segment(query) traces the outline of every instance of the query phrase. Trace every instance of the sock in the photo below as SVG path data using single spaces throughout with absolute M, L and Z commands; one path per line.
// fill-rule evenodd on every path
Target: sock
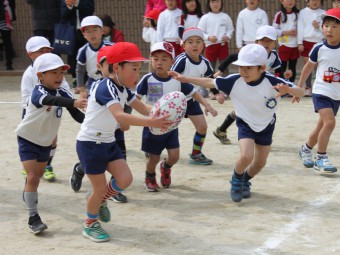
M 119 188 L 116 183 L 116 179 L 111 179 L 108 184 L 107 187 L 107 192 L 102 201 L 103 204 L 109 197 L 110 197 L 114 195 L 118 195 L 117 194 L 122 192 L 124 190 L 120 188 Z
M 149 173 L 146 169 L 146 178 L 151 177 L 155 177 L 156 175 L 156 173 Z
M 28 211 L 29 217 L 33 216 L 38 213 L 37 207 L 38 201 L 38 193 L 36 192 L 24 192 L 23 196 L 24 198 L 25 203 Z
M 199 134 L 197 131 L 194 136 L 193 144 L 193 148 L 192 155 L 194 156 L 201 153 L 202 148 L 205 140 L 206 134 Z
M 222 132 L 226 132 L 227 128 L 228 128 L 232 125 L 236 118 L 236 114 L 235 116 L 234 112 L 231 112 L 226 118 L 222 124 L 219 128 L 220 131 Z
M 241 181 L 243 180 L 243 175 L 245 174 L 238 174 L 235 170 L 234 168 L 233 178 L 234 178 Z
M 162 168 L 165 169 L 171 169 L 172 167 L 172 165 L 169 165 L 166 161 L 165 159 L 161 164 L 162 164 Z
M 320 159 L 326 156 L 327 156 L 326 152 L 322 153 L 324 152 L 317 152 L 316 157 L 318 159 Z
M 250 176 L 247 171 L 244 173 L 244 181 L 248 181 L 254 177 L 252 177 Z
M 50 156 L 48 161 L 47 166 L 51 166 L 51 163 L 53 159 L 54 155 L 56 151 L 56 146 L 52 147 L 51 146 Z
M 307 144 L 306 142 L 304 146 L 303 144 L 303 151 L 305 152 L 309 152 L 313 149 L 311 147 L 307 145 Z
M 86 214 L 85 225 L 88 227 L 93 223 L 97 221 L 98 221 L 98 214 L 90 214 L 88 211 Z

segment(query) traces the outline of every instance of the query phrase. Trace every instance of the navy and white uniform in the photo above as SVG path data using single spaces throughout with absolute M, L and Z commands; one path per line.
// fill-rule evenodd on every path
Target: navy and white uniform
M 154 105 L 162 96 L 175 91 L 181 91 L 187 98 L 192 96 L 195 91 L 195 89 L 193 85 L 186 83 L 181 83 L 171 77 L 165 78 L 158 77 L 155 73 L 149 73 L 144 76 L 140 81 L 137 86 L 136 93 L 140 97 L 146 96 L 146 104 Z M 150 131 L 146 126 L 143 130 L 142 146 L 142 150 L 148 153 L 156 155 L 160 155 L 164 149 L 172 149 L 179 148 L 178 128 L 166 134 L 162 135 L 153 135 Z
M 209 60 L 202 56 L 201 55 L 198 62 L 193 61 L 185 52 L 176 57 L 175 62 L 171 68 L 171 70 L 178 72 L 185 76 L 194 77 L 213 77 L 213 70 L 210 64 Z M 187 110 L 186 115 L 199 115 L 204 114 L 198 102 L 191 98 L 188 101 Z M 196 85 L 196 89 L 200 89 L 202 88 Z
M 112 161 L 123 158 L 120 148 L 115 144 L 115 131 L 118 125 L 117 121 L 109 110 L 109 107 L 114 104 L 120 104 L 123 109 L 125 104 L 130 105 L 136 98 L 135 94 L 129 89 L 118 85 L 110 78 L 106 78 L 94 86 L 91 95 L 88 99 L 88 104 L 84 121 L 77 136 L 77 152 L 86 174 L 100 174 L 105 172 L 107 168 L 107 164 Z
M 280 83 L 285 83 L 292 87 L 296 85 L 283 79 L 276 77 L 266 71 L 257 82 L 246 83 L 242 77 L 238 74 L 234 74 L 223 78 L 218 76 L 215 80 L 215 85 L 216 89 L 221 90 L 229 96 L 234 106 L 237 119 L 237 125 L 239 129 L 239 139 L 246 138 L 254 138 L 256 143 L 262 145 L 270 145 L 272 141 L 272 134 L 274 129 L 275 119 L 275 114 L 278 108 L 279 98 L 275 98 L 277 91 L 272 87 Z

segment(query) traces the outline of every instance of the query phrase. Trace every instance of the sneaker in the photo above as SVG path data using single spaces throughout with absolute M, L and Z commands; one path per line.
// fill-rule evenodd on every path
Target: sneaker
M 233 201 L 236 202 L 240 202 L 242 200 L 243 196 L 243 183 L 242 181 L 237 179 L 233 177 L 232 178 L 230 182 L 231 186 L 230 195 Z
M 38 234 L 42 232 L 48 228 L 47 225 L 42 222 L 40 217 L 39 214 L 35 214 L 34 216 L 29 217 L 29 219 L 28 224 L 30 229 L 33 234 Z
M 324 156 L 320 158 L 316 157 L 315 160 L 314 165 L 314 169 L 320 172 L 325 173 L 333 173 L 337 172 L 337 168 L 334 167 L 330 162 L 328 158 L 328 156 Z
M 149 158 L 150 156 L 151 155 L 147 152 L 144 152 L 145 158 Z
M 242 197 L 246 199 L 250 197 L 251 195 L 250 189 L 251 183 L 250 181 L 245 181 L 243 182 Z
M 301 147 L 298 154 L 299 158 L 303 161 L 303 165 L 307 168 L 312 168 L 314 166 L 314 162 L 313 160 L 311 151 L 305 151 L 303 150 L 303 146 L 301 146 Z
M 105 202 L 101 204 L 99 210 L 98 219 L 103 222 L 109 222 L 111 219 L 111 215 L 109 210 L 107 206 L 107 201 L 105 201 Z
M 83 231 L 82 233 L 84 237 L 89 239 L 95 242 L 104 242 L 109 240 L 110 238 L 109 234 L 101 227 L 99 222 L 97 221 L 88 226 L 86 226 L 84 222 L 83 227 Z
M 163 168 L 163 164 L 164 160 L 160 165 L 161 178 L 160 180 L 163 187 L 164 188 L 169 188 L 171 183 L 171 169 L 165 169 Z
M 310 88 L 306 88 L 304 93 L 304 97 L 311 97 L 312 95 L 312 89 Z
M 156 179 L 155 175 L 154 177 L 146 177 L 145 180 L 145 186 L 147 191 L 150 192 L 158 192 L 159 187 L 156 180 Z
M 54 182 L 56 178 L 55 174 L 53 170 L 53 167 L 51 166 L 46 166 L 45 169 L 43 176 L 45 180 L 47 180 L 49 182 Z
M 190 157 L 189 162 L 191 164 L 206 165 L 210 165 L 214 162 L 210 159 L 206 158 L 204 154 L 202 153 L 200 153 L 196 155 L 189 154 Z
M 116 194 L 118 195 L 114 195 L 109 198 L 109 200 L 111 200 L 118 203 L 126 203 L 128 201 L 126 196 L 124 194 L 120 193 Z
M 216 130 L 213 131 L 214 136 L 219 139 L 222 144 L 231 144 L 230 138 L 229 140 L 227 136 L 227 131 L 225 132 L 220 131 L 219 127 L 217 127 Z
M 82 180 L 84 176 L 83 170 L 79 167 L 80 165 L 80 163 L 76 163 L 74 166 L 72 175 L 70 179 L 70 184 L 72 188 L 75 192 L 78 192 L 80 189 L 82 185 Z

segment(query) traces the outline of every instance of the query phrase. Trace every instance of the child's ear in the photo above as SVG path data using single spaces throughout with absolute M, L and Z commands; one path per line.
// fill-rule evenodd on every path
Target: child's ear
M 260 69 L 261 74 L 262 73 L 266 71 L 266 65 L 262 65 Z
M 37 73 L 38 80 L 43 81 L 43 74 L 40 72 Z

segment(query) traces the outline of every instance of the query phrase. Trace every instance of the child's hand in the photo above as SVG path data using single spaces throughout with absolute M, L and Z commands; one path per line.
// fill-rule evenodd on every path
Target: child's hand
M 317 20 L 313 20 L 312 24 L 315 29 L 319 29 L 320 28 L 320 24 Z
M 290 87 L 288 85 L 281 83 L 280 83 L 273 87 L 274 89 L 278 90 L 278 94 L 274 97 L 277 98 L 283 96 L 281 95 L 289 94 L 290 92 Z
M 87 99 L 85 98 L 80 97 L 80 98 L 75 100 L 74 102 L 74 106 L 75 108 L 84 109 L 87 107 Z
M 159 117 L 160 109 L 159 107 L 154 113 L 154 114 L 150 116 L 151 124 L 150 126 L 162 129 L 166 129 L 173 124 L 173 121 L 169 120 L 166 119 L 170 117 L 170 114 L 166 115 L 162 117 Z
M 216 97 L 216 101 L 217 99 L 218 103 L 223 104 L 225 100 L 225 98 L 224 93 L 220 93 L 215 95 Z
M 299 103 L 300 101 L 300 97 L 293 96 L 292 101 L 292 103 L 296 102 Z
M 215 78 L 222 75 L 223 74 L 219 69 L 218 72 L 217 70 L 213 76 Z
M 298 50 L 299 52 L 303 52 L 304 50 L 304 46 L 301 44 L 298 45 Z
M 209 105 L 205 107 L 205 114 L 208 116 L 209 111 L 213 117 L 217 116 L 218 112 L 212 107 L 210 106 L 212 105 Z
M 293 30 L 288 30 L 283 32 L 283 35 L 292 36 L 296 36 L 297 34 L 297 33 L 296 29 L 291 29 Z
M 173 78 L 183 83 L 187 82 L 185 80 L 185 76 L 182 75 L 177 72 L 173 71 L 168 71 L 168 75 L 172 76 Z
M 284 72 L 284 78 L 286 79 L 290 79 L 288 78 L 292 77 L 293 73 L 292 74 L 292 70 L 288 70 Z
M 208 41 L 213 42 L 211 43 L 216 43 L 217 41 L 217 37 L 215 36 L 209 36 L 208 39 Z
M 229 37 L 225 35 L 225 36 L 222 37 L 222 41 L 228 43 L 229 41 Z

